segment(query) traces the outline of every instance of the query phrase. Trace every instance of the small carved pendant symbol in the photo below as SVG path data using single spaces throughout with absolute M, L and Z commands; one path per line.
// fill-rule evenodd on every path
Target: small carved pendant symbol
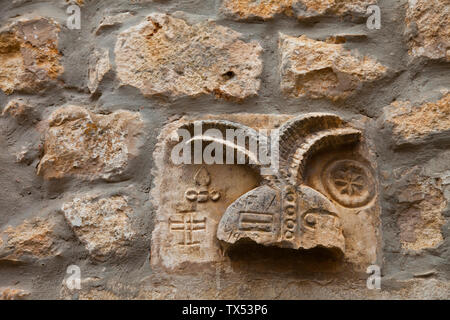
M 221 196 L 220 192 L 209 188 L 211 181 L 211 177 L 209 173 L 205 167 L 201 167 L 196 173 L 194 178 L 197 188 L 192 188 L 188 189 L 185 193 L 185 198 L 190 201 L 195 202 L 202 203 L 211 200 L 215 202 L 219 200 Z

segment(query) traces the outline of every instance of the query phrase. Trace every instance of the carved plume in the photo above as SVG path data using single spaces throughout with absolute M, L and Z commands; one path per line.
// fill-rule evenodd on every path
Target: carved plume
M 280 177 L 291 184 L 300 184 L 303 182 L 306 164 L 309 158 L 316 153 L 331 146 L 336 147 L 357 142 L 361 138 L 361 133 L 359 130 L 352 128 L 336 115 L 324 113 L 313 113 L 297 117 L 289 121 L 280 128 Z
M 245 156 L 245 163 L 254 169 L 259 169 L 260 165 L 258 158 L 258 150 L 252 150 L 249 146 L 258 146 L 262 142 L 267 141 L 267 137 L 261 135 L 255 130 L 242 124 L 224 120 L 200 120 L 202 121 L 190 122 L 180 127 L 180 129 L 186 129 L 191 133 L 192 139 L 187 142 L 192 143 L 195 141 L 202 141 L 203 147 L 207 144 L 215 142 L 221 145 L 225 148 L 229 148 L 235 152 L 235 159 L 240 156 Z M 236 133 L 237 131 L 241 135 L 245 136 L 245 143 L 239 146 L 237 141 L 230 141 L 226 139 L 228 129 L 232 129 Z M 210 129 L 220 130 L 223 138 L 218 138 L 204 133 Z M 202 131 L 202 135 L 196 135 L 195 130 L 195 124 L 201 125 Z

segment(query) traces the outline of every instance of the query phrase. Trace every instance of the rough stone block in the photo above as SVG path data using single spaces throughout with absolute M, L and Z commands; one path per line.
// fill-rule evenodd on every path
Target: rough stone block
M 89 68 L 88 87 L 91 93 L 95 93 L 100 83 L 103 79 L 106 74 L 111 70 L 111 67 L 109 55 L 109 51 L 105 49 L 101 50 L 96 50 L 93 54 L 90 59 Z
M 410 101 L 396 101 L 384 109 L 383 116 L 380 121 L 380 125 L 387 127 L 392 131 L 393 145 L 400 146 L 415 144 L 422 144 L 434 140 L 448 140 L 448 134 L 450 131 L 450 94 L 446 94 L 443 98 L 435 102 L 426 103 L 419 106 L 414 106 Z
M 190 25 L 185 21 L 166 14 L 154 13 L 141 23 L 122 32 L 119 36 L 115 48 L 117 71 L 118 76 L 122 84 L 136 87 L 146 96 L 162 95 L 171 97 L 190 96 L 196 96 L 204 94 L 213 94 L 218 97 L 238 99 L 243 99 L 257 94 L 260 84 L 259 76 L 262 70 L 262 62 L 260 57 L 262 50 L 261 46 L 255 41 L 249 43 L 239 40 L 240 34 L 228 28 L 217 25 L 211 21 Z
M 133 209 L 129 206 L 127 196 L 121 196 L 103 197 L 93 194 L 86 195 L 74 198 L 71 202 L 65 203 L 62 208 L 66 219 L 78 238 L 85 246 L 91 256 L 96 259 L 102 261 L 113 256 L 120 257 L 126 254 L 127 248 L 135 234 L 131 227 L 131 220 L 133 213 Z
M 52 256 L 54 256 L 56 252 L 54 245 L 55 241 L 54 242 L 53 230 L 55 225 L 52 221 L 40 218 L 36 218 L 31 220 L 25 220 L 22 224 L 15 227 L 10 226 L 3 231 L 3 235 L 6 235 L 6 240 L 3 244 L 0 238 L 0 261 L 19 261 L 27 257 L 40 259 Z
M 450 62 L 450 0 L 409 0 L 407 5 L 406 20 L 406 35 L 408 39 L 410 49 L 409 54 L 414 57 L 426 57 L 432 59 L 442 59 Z
M 30 292 L 25 290 L 13 288 L 0 288 L 0 300 L 22 300 L 26 298 L 26 297 L 30 295 Z
M 61 54 L 58 50 L 58 35 L 60 28 L 58 24 L 52 20 L 45 18 L 37 18 L 33 19 L 19 21 L 9 26 L 3 27 L 0 31 L 0 89 L 7 94 L 11 94 L 15 91 L 21 91 L 32 92 L 41 89 L 49 83 L 57 79 L 59 75 L 63 73 L 63 68 L 60 63 Z
M 395 213 L 397 217 L 397 223 L 400 230 L 400 241 L 403 249 L 417 251 L 428 248 L 435 248 L 443 242 L 443 237 L 441 229 L 445 222 L 443 214 L 447 206 L 447 200 L 444 195 L 443 189 L 445 181 L 442 177 L 431 177 L 427 175 L 427 169 L 428 165 L 424 167 L 415 166 L 411 168 L 405 167 L 396 168 L 384 184 L 386 194 L 395 198 Z M 450 164 L 446 164 L 448 170 L 450 170 Z
M 325 16 L 364 15 L 368 6 L 372 4 L 376 4 L 377 0 L 286 0 L 267 0 L 263 1 L 245 0 L 223 0 L 222 11 L 227 15 L 238 20 L 244 20 L 256 18 L 266 20 L 270 19 L 279 14 L 284 14 L 288 16 L 293 16 L 300 20 L 316 17 Z
M 385 76 L 387 68 L 369 57 L 360 57 L 343 48 L 342 44 L 329 43 L 310 39 L 306 36 L 296 37 L 280 34 L 279 45 L 281 88 L 284 93 L 293 97 L 326 98 L 333 100 L 344 99 L 355 93 L 364 83 L 378 80 Z
M 47 179 L 60 178 L 67 176 L 74 176 L 90 180 L 98 178 L 113 179 L 123 173 L 130 160 L 138 154 L 139 140 L 143 122 L 139 114 L 127 111 L 117 111 L 108 115 L 96 114 L 82 107 L 76 106 L 68 106 L 55 110 L 48 121 L 48 128 L 45 135 L 44 154 L 39 165 L 37 173 Z

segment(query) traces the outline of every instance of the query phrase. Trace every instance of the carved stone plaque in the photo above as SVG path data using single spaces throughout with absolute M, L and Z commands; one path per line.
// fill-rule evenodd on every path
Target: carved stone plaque
M 152 266 L 180 271 L 194 265 L 223 262 L 230 258 L 226 253 L 231 248 L 250 241 L 265 246 L 303 250 L 318 248 L 326 249 L 362 269 L 376 260 L 379 246 L 379 209 L 377 195 L 377 184 L 371 152 L 365 140 L 363 125 L 347 123 L 335 114 L 313 113 L 295 117 L 254 115 L 212 116 L 205 119 L 181 119 L 166 126 L 162 132 L 154 155 L 159 169 L 155 172 L 156 185 L 152 193 L 154 201 L 158 207 L 152 246 Z M 233 159 L 245 160 L 234 164 L 224 161 L 220 163 L 196 158 L 196 151 L 202 156 L 210 150 L 215 160 L 233 154 Z M 271 154 L 276 154 L 276 164 L 269 173 L 263 170 L 268 164 L 261 161 L 261 149 Z M 179 155 L 180 142 L 191 147 L 182 150 L 183 156 L 192 162 L 175 163 L 173 154 Z M 246 135 L 241 144 L 226 135 L 231 132 L 239 132 Z M 181 137 L 179 132 L 183 132 L 189 137 Z M 202 128 L 202 133 L 197 130 L 198 126 Z

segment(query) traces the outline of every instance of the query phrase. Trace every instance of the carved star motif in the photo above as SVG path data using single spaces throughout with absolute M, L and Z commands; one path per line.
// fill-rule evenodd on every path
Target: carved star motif
M 358 172 L 352 168 L 346 169 L 341 169 L 336 172 L 334 182 L 337 188 L 341 194 L 346 194 L 350 196 L 355 196 L 353 195 L 359 196 L 364 188 L 364 175 Z

